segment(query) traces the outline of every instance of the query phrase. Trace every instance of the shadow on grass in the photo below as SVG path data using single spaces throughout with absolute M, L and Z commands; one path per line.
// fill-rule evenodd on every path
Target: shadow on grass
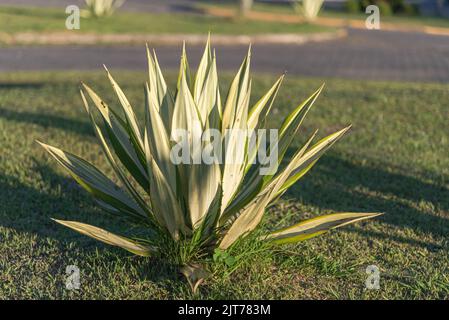
M 449 219 L 432 214 L 437 209 L 447 211 L 449 207 L 448 188 L 425 182 L 415 177 L 391 172 L 367 165 L 359 165 L 344 159 L 337 154 L 329 154 L 321 160 L 311 173 L 290 190 L 287 196 L 294 197 L 307 204 L 326 209 L 338 211 L 364 211 L 387 212 L 379 221 L 401 229 L 408 228 L 437 237 L 446 237 L 449 232 Z M 97 247 L 103 250 L 113 250 L 119 259 L 130 255 L 119 249 L 112 249 L 92 239 L 78 234 L 51 221 L 51 217 L 83 221 L 123 235 L 123 226 L 119 221 L 100 214 L 91 197 L 77 186 L 73 180 L 58 174 L 51 168 L 35 161 L 32 171 L 33 180 L 10 176 L 0 175 L 0 225 L 24 233 L 33 233 L 43 241 L 47 238 L 52 238 L 58 241 L 58 246 L 61 251 L 66 250 L 68 242 L 76 242 L 82 253 L 93 253 Z M 8 110 L 0 110 L 0 115 L 9 119 L 45 125 L 55 125 L 64 129 L 87 133 L 91 129 L 86 123 L 81 126 L 81 122 L 52 116 L 28 114 L 28 116 Z M 173 267 L 161 261 L 153 261 L 149 263 L 137 263 L 139 277 L 159 283 L 164 287 L 171 286 L 171 281 L 179 279 Z M 391 235 L 381 231 L 364 231 L 363 236 L 396 241 L 424 247 L 435 250 L 435 245 L 400 235 Z M 360 232 L 356 228 L 347 228 L 351 232 Z M 28 185 L 22 181 L 34 181 Z
M 5 89 L 5 90 L 14 89 L 39 89 L 43 87 L 44 87 L 45 84 L 44 83 L 22 82 L 0 82 L 0 90 Z
M 84 222 L 104 228 L 109 231 L 126 236 L 137 234 L 138 230 L 131 226 L 125 225 L 118 217 L 112 218 L 96 207 L 94 200 L 70 178 L 57 174 L 49 167 L 35 162 L 33 173 L 41 182 L 35 188 L 25 184 L 15 177 L 11 176 L 0 175 L 0 226 L 11 229 L 19 233 L 36 235 L 38 243 L 46 244 L 46 237 L 57 241 L 51 244 L 62 253 L 72 248 L 69 242 L 75 242 L 78 249 L 74 254 L 73 258 L 96 254 L 97 249 L 101 256 L 111 257 L 105 259 L 110 268 L 114 270 L 114 263 L 121 261 L 126 264 L 130 262 L 141 280 L 148 280 L 156 284 L 161 288 L 173 293 L 175 282 L 181 279 L 177 272 L 176 266 L 157 258 L 143 258 L 129 259 L 132 255 L 124 250 L 112 247 L 80 234 L 54 222 L 50 218 L 57 218 Z M 45 188 L 48 192 L 39 191 L 39 188 Z
M 72 238 L 76 234 L 66 229 L 62 229 L 50 219 L 55 218 L 67 217 L 67 214 L 80 212 L 79 219 L 86 218 L 91 221 L 98 213 L 93 202 L 89 197 L 72 179 L 64 177 L 55 173 L 50 167 L 42 165 L 36 163 L 33 167 L 33 175 L 42 181 L 34 187 L 25 184 L 15 177 L 11 176 L 0 175 L 0 197 L 1 201 L 0 224 L 5 227 L 12 228 L 19 232 L 29 232 L 34 233 L 41 237 L 50 237 L 62 241 Z M 44 188 L 51 191 L 47 192 L 40 191 L 39 188 Z
M 399 228 L 407 228 L 433 236 L 444 238 L 449 234 L 449 219 L 430 213 L 438 210 L 445 211 L 449 210 L 449 191 L 446 187 L 421 181 L 417 178 L 396 173 L 388 172 L 375 167 L 357 165 L 334 154 L 325 156 L 321 159 L 313 170 L 288 192 L 287 196 L 295 198 L 306 204 L 337 211 L 383 212 L 387 214 L 379 218 L 383 222 Z M 435 249 L 434 246 L 421 241 L 397 236 L 392 236 L 383 232 L 374 232 L 368 233 L 363 230 L 363 235 L 383 239 L 388 238 L 393 240 Z
M 205 12 L 205 10 L 191 5 L 192 4 L 187 3 L 185 4 L 175 4 L 168 6 L 170 7 L 170 11 L 175 12 L 183 13 L 198 14 L 204 14 Z
M 0 106 L 0 117 L 8 120 L 17 122 L 34 124 L 42 126 L 44 128 L 55 128 L 62 129 L 67 131 L 71 131 L 78 134 L 94 136 L 92 125 L 88 122 L 60 116 L 56 115 L 41 113 L 23 112 L 19 112 L 8 109 L 2 108 Z

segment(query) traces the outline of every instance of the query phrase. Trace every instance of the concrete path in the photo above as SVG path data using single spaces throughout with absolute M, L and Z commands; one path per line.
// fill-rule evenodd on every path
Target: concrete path
M 335 77 L 372 80 L 393 80 L 435 82 L 449 82 L 449 37 L 409 33 L 350 30 L 348 37 L 343 39 L 319 43 L 310 43 L 303 45 L 254 45 L 252 67 L 257 72 L 271 72 L 279 74 L 287 70 L 289 74 L 318 77 Z M 101 69 L 103 63 L 114 69 L 144 70 L 146 64 L 143 43 L 142 46 L 88 46 L 14 47 L 0 48 L 0 71 L 39 70 L 84 70 Z M 221 69 L 234 70 L 238 67 L 246 51 L 246 46 L 216 46 L 218 63 Z M 156 50 L 162 66 L 169 69 L 177 69 L 181 50 L 180 46 L 157 46 Z M 201 45 L 188 46 L 188 51 L 193 67 L 197 63 L 203 49 Z

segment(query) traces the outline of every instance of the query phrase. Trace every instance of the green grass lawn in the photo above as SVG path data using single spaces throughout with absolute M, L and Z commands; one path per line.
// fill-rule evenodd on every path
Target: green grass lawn
M 449 19 L 447 19 L 436 17 L 426 17 L 414 15 L 410 16 L 405 15 L 383 16 L 381 14 L 381 22 L 394 23 L 399 25 L 408 26 L 406 25 L 415 26 L 429 26 L 436 27 L 449 28 Z M 360 21 L 366 20 L 368 15 L 363 13 L 357 14 L 344 12 L 330 11 L 324 10 L 321 15 L 323 17 L 336 18 L 347 19 L 362 20 Z
M 387 214 L 374 220 L 343 228 L 323 236 L 295 245 L 286 246 L 272 255 L 261 254 L 230 277 L 217 276 L 206 281 L 197 298 L 331 299 L 444 298 L 449 297 L 449 195 L 448 182 L 449 172 L 447 116 L 449 85 L 435 84 L 410 84 L 351 81 L 333 79 L 327 81 L 327 88 L 310 113 L 297 140 L 298 144 L 316 128 L 320 128 L 320 137 L 352 122 L 353 131 L 334 147 L 300 183 L 293 187 L 279 204 L 269 209 L 266 222 L 268 228 L 276 219 L 285 218 L 285 224 L 318 214 L 336 211 L 379 211 Z M 103 73 L 18 73 L 0 74 L 0 298 L 76 298 L 87 299 L 132 298 L 137 299 L 192 298 L 188 286 L 172 267 L 157 259 L 134 257 L 121 250 L 107 246 L 55 224 L 50 217 L 82 221 L 127 234 L 131 230 L 123 230 L 100 212 L 90 197 L 76 185 L 36 143 L 36 139 L 67 149 L 86 158 L 110 173 L 81 104 L 77 82 L 82 79 L 99 91 L 109 103 L 118 103 Z M 322 79 L 288 78 L 278 97 L 271 123 L 278 125 L 289 109 L 300 102 L 317 88 Z M 145 71 L 139 73 L 117 72 L 116 77 L 136 108 L 142 108 Z M 81 269 L 81 290 L 68 292 L 65 287 L 65 268 L 73 263 Z M 365 290 L 366 269 L 367 265 L 376 265 L 381 269 L 380 290 Z M 271 76 L 257 75 L 253 84 L 253 98 L 260 96 L 275 79 Z
M 386 16 L 381 14 L 381 22 L 396 23 L 400 25 L 425 26 L 423 25 L 438 27 L 444 27 L 449 28 L 449 19 L 437 17 L 424 17 L 416 15 L 406 15 L 402 14 L 391 16 Z M 252 8 L 252 11 L 283 14 L 290 14 L 294 15 L 297 14 L 291 5 L 285 4 L 261 3 L 255 3 Z M 322 17 L 346 19 L 365 20 L 368 15 L 362 12 L 358 13 L 349 13 L 344 11 L 326 10 L 321 10 L 319 16 Z M 238 5 L 227 2 L 219 2 L 217 3 L 205 2 L 199 4 L 199 7 L 219 7 L 232 9 L 237 8 Z
M 220 18 L 197 14 L 159 13 L 157 14 L 119 11 L 112 16 L 100 19 L 91 19 L 81 18 L 80 29 L 70 32 L 91 33 L 134 33 L 138 34 L 177 33 L 187 34 L 192 33 L 204 34 L 209 31 L 214 34 L 247 34 L 280 33 L 307 33 L 333 30 L 330 28 L 305 24 L 289 24 L 269 22 L 248 21 Z M 20 32 L 45 32 L 66 31 L 65 23 L 67 16 L 63 8 L 59 9 L 55 8 L 0 7 L 0 31 L 13 34 Z

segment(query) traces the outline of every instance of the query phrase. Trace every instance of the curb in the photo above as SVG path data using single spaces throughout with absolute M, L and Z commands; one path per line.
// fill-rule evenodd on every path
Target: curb
M 159 34 L 155 35 L 135 34 L 79 34 L 71 32 L 60 32 L 56 33 L 18 33 L 13 35 L 4 33 L 0 33 L 0 43 L 11 45 L 85 45 L 112 44 L 141 44 L 146 43 L 168 45 L 180 44 L 184 41 L 189 44 L 204 44 L 207 40 L 207 35 L 187 34 Z M 347 36 L 347 31 L 343 29 L 339 29 L 334 32 L 328 32 L 305 34 L 274 34 L 252 35 L 216 35 L 212 36 L 214 44 L 225 45 L 264 44 L 294 44 L 298 45 L 310 42 L 318 42 L 339 39 Z

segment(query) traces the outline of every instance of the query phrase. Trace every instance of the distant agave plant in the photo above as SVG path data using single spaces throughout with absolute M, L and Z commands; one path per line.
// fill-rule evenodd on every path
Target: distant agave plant
M 195 77 L 191 76 L 184 46 L 176 89 L 169 92 L 155 53 L 147 50 L 149 79 L 145 87 L 145 120 L 143 126 L 139 121 L 124 93 L 107 70 L 107 74 L 121 105 L 120 110 L 111 109 L 90 87 L 82 83 L 81 96 L 103 151 L 120 184 L 114 182 L 90 163 L 68 152 L 40 143 L 99 204 L 105 210 L 151 231 L 147 239 L 127 238 L 81 222 L 54 220 L 59 223 L 86 235 L 111 245 L 117 246 L 141 256 L 174 256 L 192 285 L 201 280 L 199 264 L 203 258 L 211 257 L 217 249 L 223 252 L 254 231 L 263 218 L 266 207 L 284 194 L 286 190 L 307 173 L 322 155 L 351 128 L 347 127 L 313 143 L 316 131 L 302 147 L 297 150 L 282 170 L 278 168 L 266 175 L 260 175 L 261 161 L 255 161 L 257 144 L 252 146 L 248 141 L 220 140 L 224 153 L 224 163 L 174 164 L 169 153 L 176 142 L 174 131 L 181 129 L 199 135 L 204 145 L 212 144 L 212 138 L 204 133 L 212 127 L 220 132 L 236 129 L 261 129 L 265 127 L 266 120 L 283 79 L 282 75 L 274 84 L 254 105 L 250 106 L 251 81 L 249 72 L 250 50 L 231 84 L 224 105 L 221 100 L 215 56 L 208 41 Z M 293 226 L 264 235 L 258 240 L 277 244 L 292 243 L 308 239 L 347 224 L 374 217 L 378 213 L 335 213 L 303 221 Z M 277 163 L 281 163 L 304 118 L 321 92 L 321 87 L 287 116 L 281 126 L 275 146 L 269 150 L 277 150 Z M 245 159 L 240 163 L 227 163 L 227 156 L 238 153 Z M 188 135 L 188 148 L 192 147 L 192 135 Z M 92 109 L 86 94 L 94 105 Z M 98 124 L 98 118 L 102 119 L 103 125 Z
M 85 16 L 94 17 L 101 17 L 108 16 L 112 15 L 115 11 L 123 5 L 126 0 L 85 0 L 86 5 L 87 9 L 83 12 Z
M 323 4 L 324 0 L 295 0 L 294 6 L 295 10 L 301 14 L 307 21 L 312 21 L 316 19 L 320 11 Z

